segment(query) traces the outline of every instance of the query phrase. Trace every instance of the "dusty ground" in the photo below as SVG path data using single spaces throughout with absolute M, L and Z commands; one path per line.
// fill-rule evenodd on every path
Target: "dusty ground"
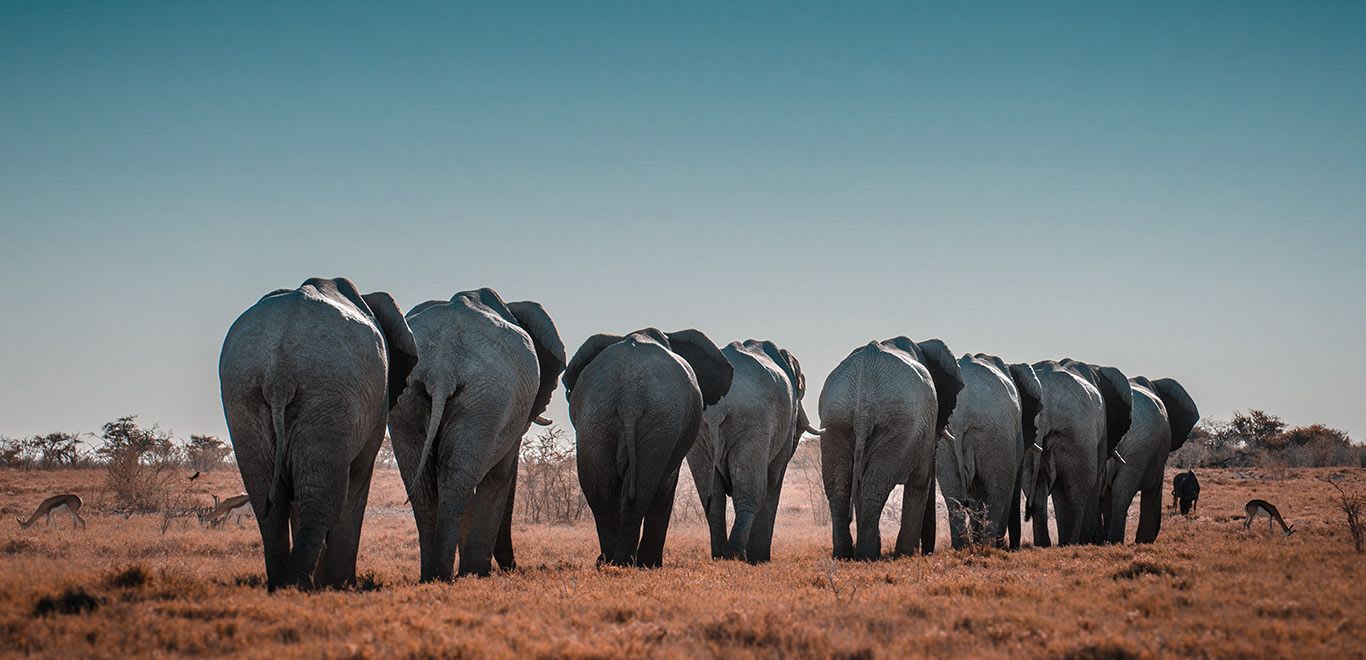
M 1366 489 L 1366 470 L 1209 470 L 1202 472 L 1203 498 L 1195 517 L 1167 516 L 1157 545 L 1059 548 L 971 554 L 942 549 L 934 556 L 873 563 L 833 563 L 828 558 L 828 528 L 815 524 L 805 474 L 790 474 L 772 564 L 757 567 L 709 560 L 704 525 L 688 519 L 672 528 L 664 570 L 594 569 L 595 543 L 590 526 L 520 525 L 515 531 L 520 571 L 441 585 L 418 585 L 414 527 L 394 471 L 378 470 L 360 560 L 367 591 L 269 594 L 258 584 L 263 571 L 255 527 L 204 530 L 191 520 L 173 521 L 163 534 L 161 516 L 123 517 L 104 514 L 101 471 L 30 472 L 0 471 L 0 513 L 26 515 L 45 495 L 69 490 L 85 497 L 88 529 L 72 531 L 66 519 L 22 530 L 11 521 L 0 525 L 0 652 L 48 655 L 206 654 L 277 655 L 703 655 L 937 656 L 1054 655 L 1109 657 L 1160 655 L 1253 655 L 1366 656 L 1365 556 L 1354 553 L 1331 488 L 1316 478 L 1341 472 L 1354 488 Z M 1253 496 L 1271 500 L 1300 531 L 1290 538 L 1242 528 L 1242 504 Z M 41 599 L 59 596 L 72 587 L 92 595 L 94 610 L 36 615 Z M 235 471 L 222 471 L 195 481 L 194 496 L 240 491 Z M 891 544 L 896 526 L 888 524 L 883 544 Z

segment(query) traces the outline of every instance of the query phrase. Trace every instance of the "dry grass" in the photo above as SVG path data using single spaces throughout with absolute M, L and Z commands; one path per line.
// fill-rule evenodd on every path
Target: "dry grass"
M 45 495 L 68 489 L 86 498 L 87 531 L 70 531 L 68 519 L 23 530 L 11 522 L 0 527 L 0 650 L 49 656 L 150 654 L 279 655 L 739 655 L 900 656 L 909 651 L 925 655 L 1123 657 L 1158 655 L 1273 655 L 1362 656 L 1366 651 L 1366 598 L 1363 594 L 1363 564 L 1334 505 L 1335 491 L 1317 477 L 1344 472 L 1347 486 L 1366 487 L 1366 470 L 1292 470 L 1274 474 L 1248 469 L 1203 472 L 1199 516 L 1167 516 L 1159 543 L 1149 547 L 1117 546 L 952 553 L 943 523 L 938 555 L 864 565 L 828 560 L 828 528 L 814 525 L 803 474 L 789 475 L 772 564 L 757 567 L 710 560 L 703 523 L 675 525 L 663 570 L 594 569 L 595 543 L 590 522 L 574 526 L 520 526 L 516 531 L 520 571 L 441 585 L 419 585 L 414 527 L 395 471 L 378 470 L 360 560 L 366 588 L 352 592 L 267 594 L 262 586 L 258 536 L 254 528 L 201 529 L 193 517 L 172 522 L 162 534 L 162 517 L 103 514 L 99 471 L 30 472 L 0 471 L 0 513 L 25 515 Z M 1254 496 L 1273 501 L 1300 532 L 1290 538 L 1241 527 L 1242 503 Z M 204 501 L 241 490 L 234 472 L 207 473 L 191 493 Z M 883 543 L 890 545 L 895 526 L 889 525 Z

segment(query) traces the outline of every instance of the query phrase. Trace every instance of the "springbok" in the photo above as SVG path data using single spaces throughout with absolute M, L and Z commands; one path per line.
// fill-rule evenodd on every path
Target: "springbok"
M 209 512 L 200 515 L 200 523 L 207 523 L 213 527 L 218 527 L 230 517 L 235 517 L 237 523 L 240 528 L 242 517 L 252 514 L 251 504 L 248 495 L 244 493 L 220 501 L 218 497 L 214 496 L 215 505 Z
M 1249 529 L 1257 517 L 1263 515 L 1267 517 L 1269 531 L 1274 531 L 1273 522 L 1279 523 L 1285 536 L 1289 536 L 1296 531 L 1293 525 L 1287 525 L 1276 507 L 1267 501 L 1259 499 L 1252 499 L 1245 506 L 1246 517 L 1244 523 L 1245 529 Z
M 78 524 L 83 530 L 87 523 L 79 514 L 82 504 L 81 498 L 74 494 L 60 494 L 45 499 L 32 514 L 27 521 L 15 518 L 22 528 L 29 528 L 39 516 L 44 516 L 49 527 L 52 523 L 52 514 L 65 512 L 72 516 L 74 529 Z

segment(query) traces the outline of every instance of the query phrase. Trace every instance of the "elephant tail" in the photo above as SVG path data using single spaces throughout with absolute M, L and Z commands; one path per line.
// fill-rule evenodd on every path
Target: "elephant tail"
M 621 498 L 621 512 L 623 516 L 627 514 L 631 504 L 636 498 L 636 441 L 634 423 L 630 421 L 624 421 L 621 435 L 617 448 L 616 466 L 618 476 L 622 481 Z
M 288 454 L 288 437 L 285 421 L 286 408 L 292 400 L 295 394 L 295 388 L 289 388 L 284 391 L 277 391 L 268 396 L 274 442 L 274 462 L 270 489 L 260 517 L 264 518 L 269 515 L 273 504 L 277 502 Z
M 855 511 L 861 495 L 862 475 L 866 467 L 866 448 L 869 436 L 871 432 L 867 414 L 855 414 L 853 426 L 853 437 L 854 441 L 852 475 L 850 494 L 850 510 Z
M 432 396 L 431 412 L 423 445 L 417 469 L 413 474 L 413 478 L 407 490 L 407 498 L 411 502 L 412 494 L 425 477 L 427 467 L 437 434 L 444 416 L 444 409 L 450 397 L 444 396 Z

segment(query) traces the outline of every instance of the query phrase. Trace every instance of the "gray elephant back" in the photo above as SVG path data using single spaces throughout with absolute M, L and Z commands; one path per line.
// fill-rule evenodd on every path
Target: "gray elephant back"
M 299 290 L 309 288 L 337 304 L 351 307 L 371 321 L 384 340 L 388 368 L 386 385 L 389 408 L 393 408 L 405 387 L 408 376 L 418 361 L 418 352 L 415 340 L 404 316 L 392 296 L 385 291 L 362 295 L 354 284 L 347 278 L 310 278 L 300 285 Z M 265 298 L 288 291 L 278 290 Z
M 641 340 L 657 343 L 685 361 L 693 371 L 703 400 L 704 408 L 716 404 L 729 390 L 734 370 L 721 352 L 702 332 L 692 329 L 664 333 L 652 327 L 636 331 L 627 337 L 638 336 Z M 587 339 L 567 365 L 562 380 L 565 386 L 567 397 L 572 396 L 572 392 L 583 370 L 607 348 L 627 338 L 619 335 L 597 334 Z
M 942 340 L 932 339 L 914 342 L 903 336 L 883 341 L 883 345 L 891 345 L 911 355 L 928 370 L 935 386 L 937 405 L 936 431 L 941 432 L 945 429 L 956 405 L 958 395 L 964 387 L 964 383 L 959 365 L 952 352 Z
M 1133 394 L 1128 378 L 1115 367 L 1097 366 L 1068 358 L 1059 363 L 1064 367 L 1076 373 L 1093 385 L 1101 395 L 1104 405 L 1106 424 L 1106 453 L 1114 451 L 1132 423 Z

